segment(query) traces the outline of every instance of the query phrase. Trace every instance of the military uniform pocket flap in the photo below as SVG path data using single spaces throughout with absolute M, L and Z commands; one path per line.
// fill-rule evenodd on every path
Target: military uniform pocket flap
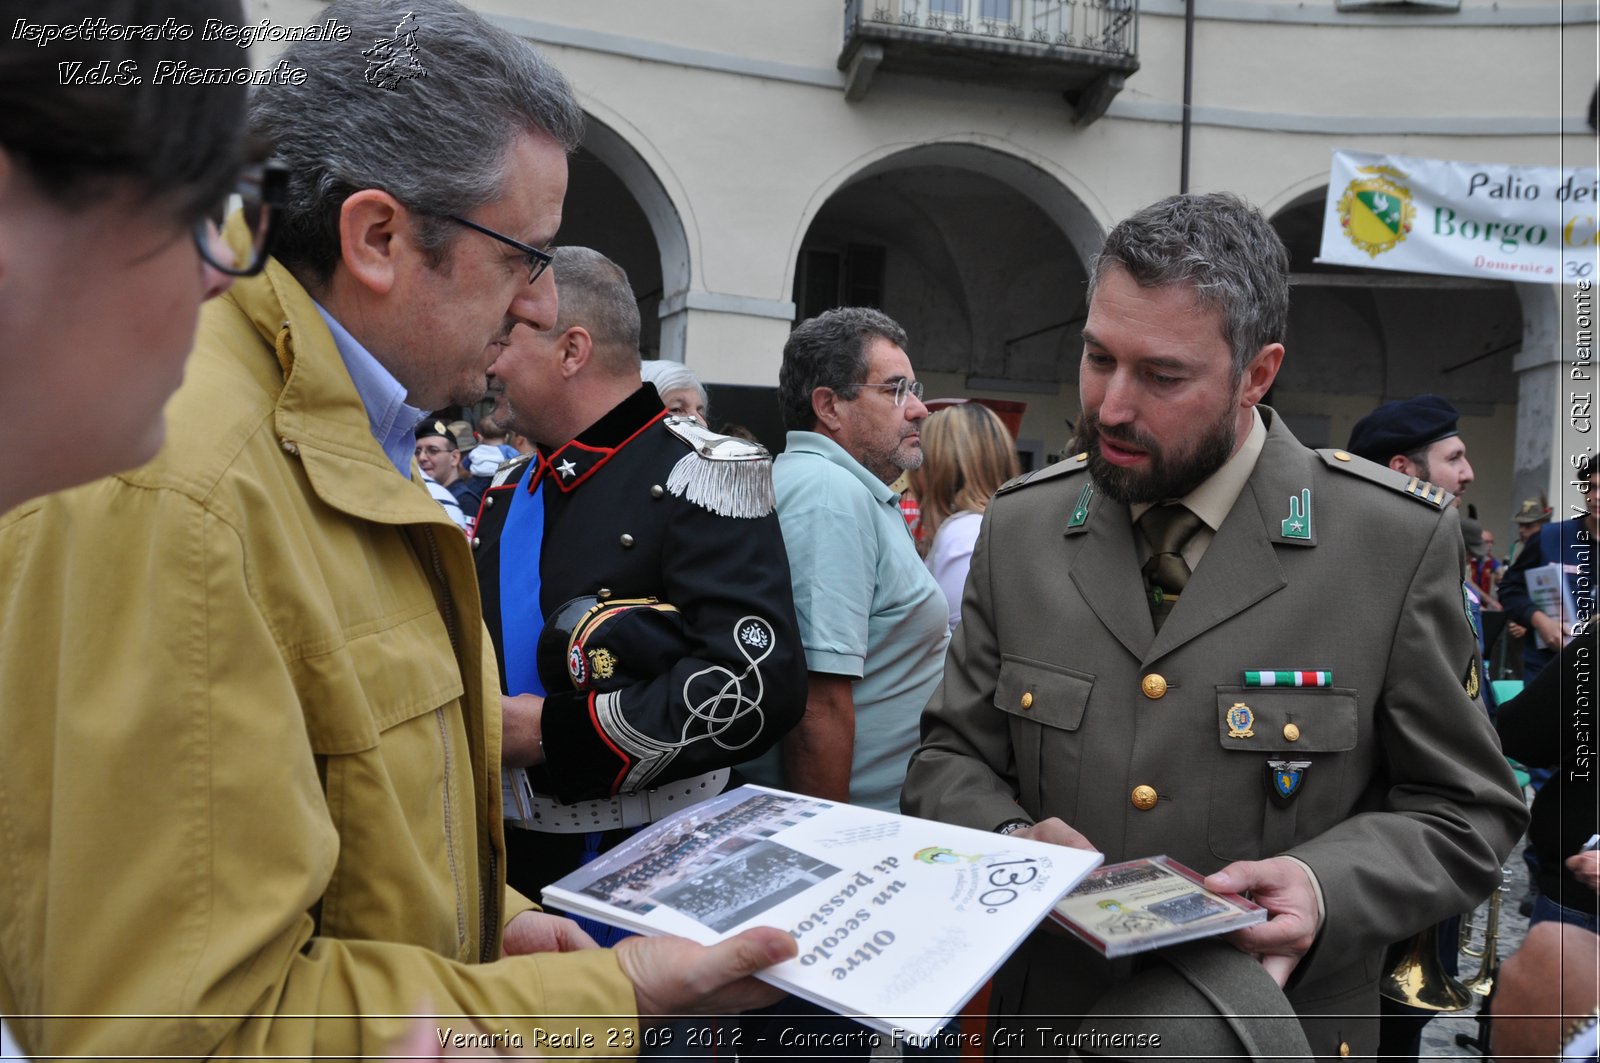
M 1283 754 L 1341 752 L 1353 749 L 1358 741 L 1358 702 L 1354 688 L 1251 688 L 1232 686 L 1217 688 L 1217 713 L 1220 744 L 1226 749 L 1275 752 Z
M 1007 713 L 1047 726 L 1067 730 L 1075 730 L 1080 726 L 1094 682 L 1093 676 L 1054 665 L 1006 655 L 1002 659 L 994 700 L 995 707 Z

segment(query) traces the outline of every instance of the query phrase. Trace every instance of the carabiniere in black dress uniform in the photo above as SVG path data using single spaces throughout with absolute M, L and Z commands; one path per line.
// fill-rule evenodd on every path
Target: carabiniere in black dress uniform
M 508 876 L 513 887 L 536 899 L 541 888 L 645 824 L 728 787 L 728 768 L 770 748 L 797 722 L 804 708 L 806 677 L 783 542 L 773 504 L 769 455 L 760 446 L 710 432 L 693 419 L 667 415 L 654 388 L 647 383 L 568 444 L 502 466 L 485 497 L 474 545 L 484 613 L 500 664 L 502 690 L 519 693 L 508 680 L 508 647 L 514 676 L 540 636 L 538 675 L 547 693 L 541 726 L 545 765 L 507 774 Z M 537 550 L 537 603 L 501 600 L 522 582 L 502 586 L 502 570 L 528 569 Z

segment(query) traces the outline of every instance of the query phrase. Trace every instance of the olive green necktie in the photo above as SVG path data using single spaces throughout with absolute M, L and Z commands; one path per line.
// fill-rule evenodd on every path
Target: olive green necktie
M 1191 569 L 1182 556 L 1182 549 L 1203 524 L 1197 515 L 1181 504 L 1153 506 L 1141 516 L 1137 523 L 1153 553 L 1142 568 L 1155 627 L 1158 632 L 1191 576 Z

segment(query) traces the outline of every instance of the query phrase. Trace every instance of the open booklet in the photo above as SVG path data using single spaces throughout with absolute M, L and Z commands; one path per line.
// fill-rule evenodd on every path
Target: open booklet
M 1056 905 L 1050 917 L 1109 959 L 1240 929 L 1268 920 L 1267 910 L 1240 895 L 1216 893 L 1203 887 L 1201 875 L 1167 856 L 1156 856 L 1104 866 L 1092 873 Z
M 709 945 L 754 926 L 775 926 L 795 936 L 800 954 L 757 977 L 885 1034 L 914 1044 L 926 1041 L 965 1004 L 1066 892 L 1103 861 L 1101 854 L 820 800 L 755 786 L 743 786 L 685 809 L 648 828 L 542 891 L 548 905 L 645 934 L 677 934 Z

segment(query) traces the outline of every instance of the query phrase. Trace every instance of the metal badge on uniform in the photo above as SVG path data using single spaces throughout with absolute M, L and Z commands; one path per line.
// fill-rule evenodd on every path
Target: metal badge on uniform
M 1313 762 L 1302 760 L 1293 761 L 1287 760 L 1269 759 L 1266 764 L 1268 777 L 1267 789 L 1274 805 L 1280 808 L 1286 808 L 1299 793 L 1302 788 L 1306 774 Z
M 1092 481 L 1083 487 L 1067 524 L 1068 529 L 1082 527 L 1088 518 L 1090 505 L 1094 492 L 1094 485 Z
M 1311 493 L 1309 488 L 1303 488 L 1298 499 L 1292 495 L 1289 500 L 1289 516 L 1281 522 L 1283 537 L 1298 539 L 1311 539 Z
M 1229 729 L 1227 737 L 1238 739 L 1246 739 L 1254 737 L 1254 732 L 1252 728 L 1254 721 L 1254 714 L 1247 704 L 1240 702 L 1236 702 L 1228 709 L 1226 718 Z
M 1478 661 L 1475 655 L 1469 665 L 1468 672 L 1463 685 L 1468 698 L 1475 699 L 1479 697 L 1481 686 Z

